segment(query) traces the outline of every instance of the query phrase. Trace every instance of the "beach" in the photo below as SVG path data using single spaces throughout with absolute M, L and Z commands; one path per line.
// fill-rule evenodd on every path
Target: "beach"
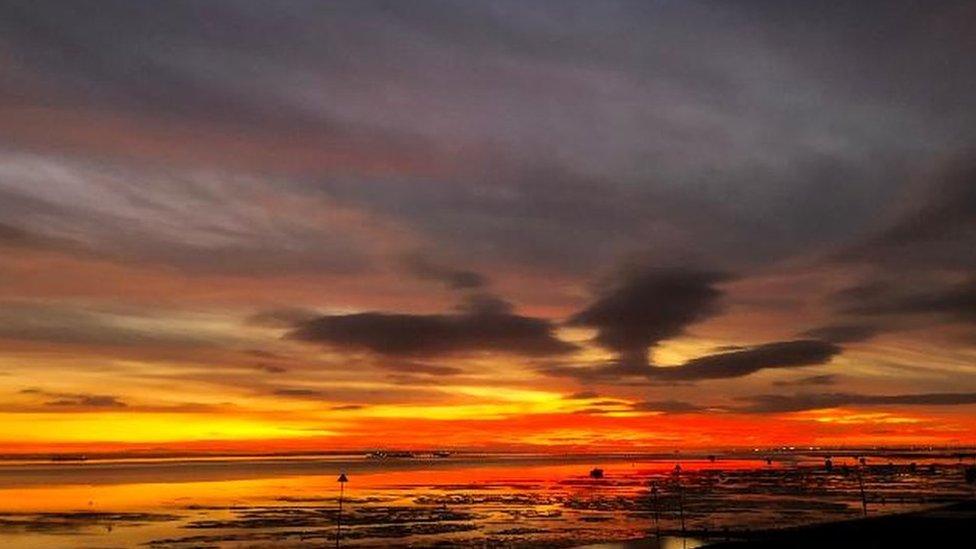
M 734 539 L 760 544 L 773 537 L 770 529 L 849 521 L 863 514 L 857 474 L 864 479 L 869 517 L 914 511 L 966 500 L 973 492 L 962 480 L 964 464 L 950 454 L 869 456 L 860 470 L 854 457 L 837 457 L 833 471 L 825 471 L 821 456 L 785 453 L 767 458 L 748 454 L 706 455 L 563 455 L 502 454 L 372 459 L 361 455 L 176 458 L 93 460 L 82 462 L 23 462 L 0 465 L 0 545 L 12 547 L 51 548 L 151 547 L 161 549 L 271 547 L 310 547 L 336 543 L 340 472 L 346 472 L 340 545 L 350 547 L 487 546 L 496 547 L 568 547 L 625 542 L 627 547 L 695 547 Z M 593 468 L 599 468 L 603 476 L 594 479 Z

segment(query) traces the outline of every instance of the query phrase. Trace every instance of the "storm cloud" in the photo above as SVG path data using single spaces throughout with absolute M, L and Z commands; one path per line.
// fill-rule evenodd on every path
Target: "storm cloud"
M 462 314 L 441 314 L 419 315 L 373 312 L 344 315 L 325 315 L 298 324 L 287 336 L 291 339 L 327 345 L 334 348 L 352 350 L 362 350 L 389 356 L 432 356 L 486 352 L 532 356 L 546 356 L 571 352 L 577 347 L 557 338 L 553 324 L 545 320 L 517 315 L 506 312 L 482 311 Z
M 596 343 L 616 353 L 622 365 L 629 368 L 648 364 L 648 351 L 663 341 L 682 334 L 688 326 L 716 314 L 720 309 L 718 300 L 722 293 L 714 285 L 728 277 L 720 274 L 702 271 L 670 270 L 649 270 L 630 274 L 620 283 L 602 295 L 593 303 L 572 317 L 567 324 L 597 329 Z

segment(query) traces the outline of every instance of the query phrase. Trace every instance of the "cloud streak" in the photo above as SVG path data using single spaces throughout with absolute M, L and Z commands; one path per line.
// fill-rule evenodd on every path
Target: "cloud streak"
M 788 341 L 768 343 L 738 350 L 700 356 L 675 366 L 630 365 L 625 363 L 617 363 L 575 366 L 559 364 L 542 366 L 539 371 L 548 375 L 575 378 L 586 383 L 617 383 L 621 384 L 670 382 L 675 383 L 739 378 L 767 369 L 787 369 L 826 364 L 843 350 L 833 343 L 816 340 L 793 340 Z
M 54 392 L 34 388 L 30 388 L 19 391 L 24 395 L 35 395 L 45 399 L 43 405 L 47 407 L 60 408 L 87 409 L 103 409 L 126 408 L 127 404 L 118 397 L 113 395 L 82 393 Z
M 795 412 L 852 406 L 959 406 L 976 405 L 976 393 L 933 393 L 886 395 L 871 395 L 851 393 L 803 393 L 794 395 L 757 395 L 742 399 L 750 403 L 737 409 L 737 411 L 749 413 L 776 413 Z
M 577 349 L 574 345 L 556 338 L 554 325 L 545 320 L 496 311 L 476 311 L 472 313 L 419 315 L 373 312 L 344 315 L 324 315 L 298 324 L 286 335 L 289 339 L 320 344 L 339 349 L 370 352 L 393 357 L 412 356 L 439 356 L 485 352 L 531 356 L 549 356 L 569 353 Z

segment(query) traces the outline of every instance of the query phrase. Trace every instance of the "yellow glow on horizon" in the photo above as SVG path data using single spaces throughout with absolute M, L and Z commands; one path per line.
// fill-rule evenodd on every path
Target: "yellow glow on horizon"
M 199 414 L 100 412 L 96 413 L 40 413 L 0 414 L 0 422 L 4 427 L 1 442 L 30 443 L 65 442 L 120 442 L 139 443 L 191 441 L 198 440 L 251 440 L 336 435 L 333 431 L 318 428 L 313 424 L 287 424 L 275 421 L 210 414 Z
M 665 341 L 653 350 L 653 363 L 662 366 L 674 366 L 682 364 L 694 358 L 718 352 L 715 350 L 724 345 L 728 345 L 729 341 L 720 341 L 695 338 L 691 337 Z
M 546 391 L 515 388 L 480 386 L 446 386 L 441 388 L 446 392 L 466 395 L 481 398 L 498 400 L 507 402 L 538 403 L 557 401 L 562 399 L 562 393 Z
M 913 424 L 923 422 L 918 417 L 900 416 L 884 412 L 849 411 L 841 408 L 833 408 L 835 409 L 817 410 L 793 414 L 794 419 L 823 423 L 842 424 L 861 424 L 865 423 L 884 424 Z
M 569 444 L 577 445 L 582 444 L 607 444 L 636 443 L 663 440 L 667 438 L 652 432 L 643 430 L 623 429 L 607 432 L 603 430 L 575 428 L 559 428 L 521 436 L 518 442 L 546 446 Z
M 558 401 L 544 401 L 544 402 L 484 404 L 440 405 L 425 406 L 415 405 L 382 405 L 369 407 L 357 412 L 359 416 L 391 419 L 416 418 L 427 420 L 499 419 L 521 415 L 552 413 L 562 411 L 563 407 Z

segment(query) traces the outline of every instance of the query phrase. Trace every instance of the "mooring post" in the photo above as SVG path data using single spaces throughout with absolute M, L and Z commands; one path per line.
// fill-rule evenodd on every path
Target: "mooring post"
M 337 520 L 336 541 L 335 545 L 336 549 L 340 548 L 341 526 L 342 513 L 344 490 L 344 484 L 349 481 L 345 473 L 341 473 L 337 480 L 340 484 L 340 495 L 339 500 Z
M 655 528 L 656 536 L 660 537 L 659 515 L 658 496 L 658 489 L 656 481 L 651 481 L 651 494 L 654 517 Z
M 681 481 L 681 467 L 679 462 L 674 469 L 674 473 L 677 485 L 678 496 L 679 512 L 680 525 L 682 534 L 684 534 L 686 530 L 685 525 L 685 520 L 683 506 L 683 491 Z
M 866 517 L 868 513 L 867 508 L 866 493 L 864 483 L 863 472 L 863 468 L 859 467 L 858 470 L 858 477 L 861 499 L 863 516 Z

